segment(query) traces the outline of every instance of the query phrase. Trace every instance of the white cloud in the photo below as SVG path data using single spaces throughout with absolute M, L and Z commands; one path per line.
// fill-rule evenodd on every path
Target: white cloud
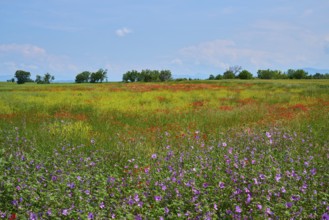
M 124 28 L 119 29 L 115 31 L 116 35 L 120 37 L 123 37 L 127 35 L 128 34 L 132 33 L 132 30 L 129 29 L 124 27 Z
M 193 59 L 194 63 L 199 65 L 201 64 L 212 65 L 224 69 L 228 68 L 230 65 L 251 63 L 257 66 L 260 66 L 268 63 L 267 59 L 268 55 L 266 52 L 260 50 L 252 49 L 245 48 L 237 46 L 235 42 L 231 40 L 225 40 L 219 39 L 213 41 L 203 42 L 197 45 L 184 48 L 180 50 L 180 54 L 187 59 Z
M 46 56 L 46 52 L 44 49 L 34 45 L 24 44 L 23 45 L 17 44 L 3 44 L 1 45 L 0 46 L 0 54 L 2 55 L 10 53 L 16 53 L 20 54 L 25 57 Z
M 74 71 L 75 73 L 77 71 L 77 67 L 71 63 L 69 58 L 66 56 L 60 56 L 47 53 L 45 49 L 35 45 L 27 44 L 0 44 L 0 66 L 2 66 L 3 70 L 10 72 L 14 72 L 18 69 L 23 69 L 32 72 L 36 74 L 42 74 L 43 72 L 60 73 L 62 72 L 65 73 Z

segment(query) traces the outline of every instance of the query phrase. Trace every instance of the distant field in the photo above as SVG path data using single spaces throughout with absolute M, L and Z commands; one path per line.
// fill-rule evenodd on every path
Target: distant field
M 303 218 L 320 217 L 328 212 L 328 195 L 329 170 L 326 164 L 329 158 L 329 80 L 220 80 L 158 83 L 52 84 L 48 85 L 0 83 L 0 157 L 0 170 L 8 174 L 0 178 L 0 202 L 0 219 L 3 212 L 8 220 L 12 213 L 23 216 L 37 215 L 41 218 L 46 218 L 48 209 L 52 210 L 51 216 L 92 218 L 100 219 L 112 216 L 130 219 L 139 217 L 154 218 L 185 218 L 187 211 L 192 219 L 208 217 L 215 218 L 234 218 L 256 216 L 260 219 L 276 216 Z M 44 170 L 40 176 L 34 167 L 16 172 L 14 167 L 36 165 L 40 163 Z M 58 200 L 56 192 L 72 195 L 58 202 L 46 200 L 49 195 Z M 101 166 L 92 171 L 82 167 L 90 165 L 87 158 Z M 24 188 L 21 183 L 22 179 L 34 184 L 32 188 L 25 187 L 26 191 L 17 188 Z M 33 200 L 28 193 L 34 187 L 38 192 Z M 126 178 L 128 184 L 112 181 L 110 177 L 116 179 Z M 43 178 L 48 188 L 39 187 L 38 179 Z M 60 179 L 62 189 L 58 189 L 53 176 Z M 73 169 L 67 165 L 68 160 L 75 164 Z M 86 180 L 82 182 L 76 177 L 84 175 Z M 94 188 L 94 180 L 98 184 L 102 190 Z M 59 169 L 63 174 L 49 174 Z M 168 181 L 174 177 L 182 183 Z M 25 153 L 29 155 L 26 161 L 21 158 Z M 79 181 L 87 188 L 78 188 Z M 78 212 L 71 204 L 85 211 Z M 87 189 L 97 194 L 84 193 Z M 55 152 L 63 158 L 54 157 Z M 281 192 L 282 187 L 290 193 Z M 75 188 L 67 185 L 74 182 Z M 291 196 L 299 196 L 296 201 Z M 224 188 L 221 183 L 230 187 Z M 36 177 L 29 179 L 28 175 Z M 78 157 L 84 158 L 79 162 Z M 317 207 L 315 211 L 312 203 Z

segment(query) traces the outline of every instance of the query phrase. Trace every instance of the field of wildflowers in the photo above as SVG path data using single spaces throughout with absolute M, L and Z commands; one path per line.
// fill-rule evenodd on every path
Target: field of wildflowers
M 329 135 L 329 81 L 234 81 L 181 83 L 127 84 L 115 83 L 92 85 L 53 84 L 48 86 L 29 84 L 21 86 L 0 83 L 0 219 L 195 219 L 329 219 Z

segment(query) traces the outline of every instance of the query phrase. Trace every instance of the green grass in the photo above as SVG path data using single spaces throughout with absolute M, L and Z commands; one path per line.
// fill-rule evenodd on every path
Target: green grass
M 327 202 L 329 198 L 328 190 L 329 172 L 327 164 L 329 156 L 329 80 L 223 80 L 159 83 L 55 84 L 45 85 L 0 83 L 0 182 L 0 218 L 39 219 L 57 218 L 64 219 L 107 219 L 112 217 L 122 219 L 154 219 L 162 217 L 166 219 L 206 218 L 217 219 L 246 218 L 262 219 L 279 217 L 300 219 L 325 217 L 329 211 Z

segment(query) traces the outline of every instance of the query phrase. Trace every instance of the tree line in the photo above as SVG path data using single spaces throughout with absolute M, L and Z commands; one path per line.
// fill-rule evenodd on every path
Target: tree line
M 140 72 L 133 70 L 129 71 L 124 74 L 123 73 L 122 81 L 125 82 L 163 82 L 167 81 L 172 80 L 172 75 L 170 70 L 160 70 L 162 71 L 157 70 L 153 70 L 145 69 L 147 70 L 143 70 Z
M 307 71 L 300 69 L 295 70 L 293 69 L 289 69 L 285 72 L 278 70 L 274 70 L 266 69 L 264 70 L 258 70 L 257 72 L 257 76 L 256 78 L 261 79 L 329 79 L 329 73 L 324 74 L 318 73 L 317 73 L 313 75 L 309 75 Z M 215 76 L 211 74 L 208 79 L 209 80 L 231 79 L 251 79 L 255 78 L 248 70 L 242 70 L 242 66 L 233 66 L 228 68 L 223 74 L 219 74 Z
M 308 72 L 302 69 L 289 69 L 285 72 L 279 70 L 275 70 L 267 69 L 257 71 L 257 75 L 255 78 L 252 73 L 245 69 L 238 65 L 229 67 L 223 74 L 213 75 L 212 73 L 207 80 L 235 79 L 252 79 L 256 78 L 261 79 L 329 79 L 329 73 L 321 74 L 322 73 L 317 73 L 313 75 L 309 75 Z M 122 75 L 122 82 L 162 82 L 174 80 L 178 81 L 187 80 L 194 80 L 192 79 L 181 78 L 173 79 L 173 78 L 170 70 L 152 70 L 147 69 L 140 71 L 134 70 L 128 71 Z M 17 84 L 22 84 L 28 82 L 35 82 L 38 84 L 49 84 L 55 80 L 55 76 L 54 76 L 49 73 L 44 74 L 43 76 L 37 74 L 35 80 L 31 80 L 31 73 L 27 71 L 21 70 L 16 70 L 14 78 L 6 81 L 11 82 L 15 82 L 15 77 Z M 107 70 L 99 69 L 97 72 L 84 71 L 76 75 L 75 80 L 76 83 L 101 83 L 107 80 Z
M 38 84 L 50 84 L 55 78 L 54 76 L 48 73 L 44 74 L 44 76 L 36 75 L 36 79 L 34 80 L 31 79 L 31 73 L 23 70 L 18 70 L 15 72 L 15 76 L 17 84 L 23 84 L 27 82 L 35 82 Z M 15 79 L 13 78 L 9 81 L 14 82 L 15 82 Z

